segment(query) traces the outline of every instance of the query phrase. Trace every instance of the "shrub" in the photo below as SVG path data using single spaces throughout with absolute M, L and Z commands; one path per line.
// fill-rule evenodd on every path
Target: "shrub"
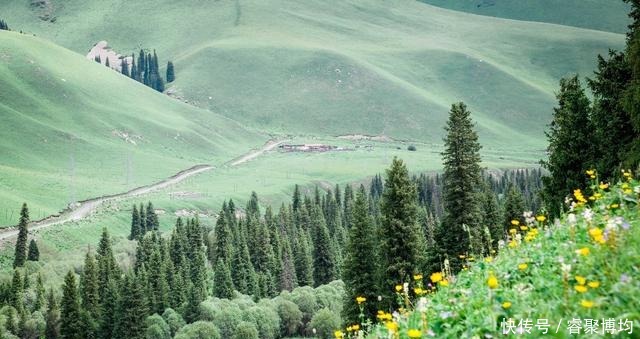
M 146 322 L 147 329 L 146 332 L 146 337 L 149 339 L 170 339 L 172 335 L 171 334 L 171 329 L 163 317 L 157 314 L 147 317 Z
M 415 145 L 409 145 L 407 148 L 408 151 L 415 151 L 417 150 Z
M 301 324 L 303 315 L 302 313 L 296 304 L 288 300 L 282 299 L 277 299 L 277 311 L 280 318 L 280 330 L 281 336 L 285 337 L 292 336 L 295 334 L 297 334 Z
M 300 287 L 293 290 L 290 295 L 290 300 L 296 304 L 303 315 L 303 323 L 309 322 L 313 315 L 319 308 L 315 294 L 315 291 L 309 285 L 304 287 Z
M 220 339 L 221 335 L 219 330 L 213 323 L 204 321 L 198 321 L 191 324 L 185 326 L 180 329 L 175 336 L 174 339 Z
M 254 323 L 243 321 L 239 323 L 237 327 L 233 338 L 236 339 L 257 339 L 259 338 L 258 333 L 258 331 Z
M 201 315 L 204 320 L 213 322 L 218 328 L 222 337 L 227 338 L 231 338 L 234 334 L 237 326 L 242 318 L 242 313 L 238 305 L 226 299 L 214 299 L 206 301 L 201 304 Z
M 247 309 L 244 313 L 243 318 L 251 318 L 256 326 L 259 333 L 259 337 L 262 339 L 277 339 L 280 328 L 280 318 L 277 312 L 268 305 L 259 305 Z
M 308 333 L 312 333 L 315 328 L 315 335 L 320 338 L 331 338 L 334 332 L 340 325 L 341 321 L 337 313 L 334 312 L 327 308 L 323 308 L 314 315 L 309 324 L 307 328 Z
M 175 335 L 179 329 L 186 325 L 186 323 L 183 319 L 181 315 L 172 309 L 168 307 L 164 312 L 162 316 L 166 323 L 169 327 L 171 335 Z

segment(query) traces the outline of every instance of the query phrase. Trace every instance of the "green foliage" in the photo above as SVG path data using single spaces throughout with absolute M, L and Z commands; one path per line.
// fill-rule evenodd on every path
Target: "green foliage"
M 40 253 L 36 242 L 35 239 L 31 239 L 29 243 L 27 258 L 28 261 L 39 261 Z
M 504 215 L 502 219 L 502 225 L 504 225 L 506 234 L 511 229 L 518 228 L 521 223 L 523 226 L 525 221 L 522 213 L 526 210 L 525 209 L 523 197 L 521 191 L 515 186 L 511 184 L 508 189 L 503 208 L 504 212 Z M 519 224 L 515 226 L 511 221 L 516 220 Z
M 146 320 L 146 339 L 172 339 L 171 329 L 163 317 L 157 314 L 149 316 Z
M 60 337 L 60 316 L 61 316 L 57 301 L 52 289 L 48 292 L 47 301 L 46 326 L 44 333 L 46 339 L 55 339 Z
M 481 180 L 480 153 L 481 146 L 471 118 L 471 113 L 465 104 L 461 102 L 452 105 L 448 121 L 445 127 L 447 134 L 444 140 L 446 148 L 442 154 L 444 167 L 443 182 L 443 201 L 444 213 L 441 224 L 436 233 L 436 243 L 442 256 L 438 257 L 440 262 L 448 259 L 454 272 L 460 270 L 462 265 L 458 256 L 470 253 L 481 253 L 481 239 L 482 235 L 481 224 L 482 216 L 480 208 L 482 199 L 481 190 Z
M 63 294 L 61 304 L 61 319 L 60 330 L 61 338 L 66 339 L 83 339 L 83 330 L 81 318 L 80 300 L 79 300 L 75 274 L 71 271 L 69 271 L 66 276 L 63 288 Z
M 214 323 L 202 321 L 199 321 L 185 326 L 178 331 L 173 339 L 218 339 L 223 338 L 220 333 L 220 332 Z M 224 338 L 230 338 L 229 336 Z
M 170 83 L 174 81 L 175 79 L 175 71 L 173 62 L 169 61 L 168 61 L 166 69 L 166 79 L 167 83 Z
M 172 309 L 171 308 L 167 308 L 162 315 L 163 318 L 166 322 L 170 329 L 171 336 L 175 335 L 179 329 L 183 327 L 187 323 L 183 319 L 181 315 Z
M 9 30 L 8 24 L 4 21 L 5 20 L 0 19 L 0 30 Z
M 544 178 L 544 188 L 543 193 L 546 206 L 551 216 L 558 216 L 563 208 L 564 200 L 575 187 L 584 187 L 586 183 L 585 171 L 593 167 L 592 138 L 592 126 L 589 118 L 590 104 L 577 76 L 560 80 L 560 90 L 557 95 L 558 106 L 554 108 L 553 120 L 549 127 L 550 132 L 546 133 L 549 143 L 547 150 L 549 155 L 548 160 L 542 161 L 542 165 L 550 172 L 550 176 Z
M 292 336 L 298 332 L 299 328 L 302 323 L 302 319 L 303 315 L 302 313 L 296 304 L 288 300 L 281 299 L 277 299 L 277 311 L 280 318 L 280 335 L 283 337 L 287 337 Z
M 24 266 L 25 262 L 27 258 L 27 243 L 28 233 L 29 215 L 29 211 L 26 203 L 24 203 L 21 210 L 20 214 L 20 218 L 18 226 L 19 231 L 15 246 L 15 251 L 13 268 Z
M 325 339 L 332 338 L 334 330 L 340 327 L 340 320 L 339 316 L 327 308 L 323 308 L 316 313 L 313 317 L 308 325 L 308 333 L 314 333 L 314 336 Z
M 399 158 L 394 158 L 391 167 L 386 172 L 386 179 L 382 196 L 381 205 L 382 221 L 380 227 L 380 265 L 382 272 L 380 288 L 382 295 L 387 297 L 385 302 L 392 303 L 392 289 L 398 281 L 405 281 L 415 272 L 419 270 L 419 254 L 422 234 L 417 223 L 417 193 L 415 184 L 411 181 L 405 164 Z
M 80 295 L 83 309 L 89 312 L 90 315 L 96 317 L 99 313 L 99 282 L 98 269 L 93 255 L 89 250 L 85 256 L 84 268 L 80 278 Z
M 225 264 L 221 257 L 219 258 L 216 265 L 214 273 L 213 291 L 213 295 L 219 298 L 226 298 L 230 299 L 234 297 L 234 291 L 233 282 L 230 275 L 229 266 Z
M 369 319 L 374 317 L 376 310 L 373 303 L 364 304 L 362 311 L 354 301 L 359 297 L 364 297 L 372 302 L 377 296 L 377 291 L 371 288 L 373 283 L 377 278 L 377 270 L 376 241 L 373 221 L 369 213 L 369 208 L 365 189 L 362 185 L 357 193 L 353 209 L 353 217 L 345 254 L 344 266 L 342 272 L 342 278 L 346 286 L 346 291 L 343 305 L 342 320 L 346 323 L 354 323 L 362 320 L 360 314 Z
M 313 208 L 311 217 L 312 225 L 312 232 L 314 232 L 313 245 L 313 275 L 315 286 L 323 285 L 332 281 L 337 277 L 336 265 L 335 250 L 326 226 L 325 220 L 318 206 L 317 205 Z
M 233 338 L 236 339 L 257 339 L 259 338 L 258 331 L 255 324 L 245 321 L 241 321 L 236 328 Z
M 127 274 L 121 284 L 120 295 L 116 315 L 116 321 L 114 331 L 114 337 L 140 338 L 141 339 L 145 337 L 145 320 L 148 314 L 148 306 L 142 281 L 140 281 L 138 277 Z

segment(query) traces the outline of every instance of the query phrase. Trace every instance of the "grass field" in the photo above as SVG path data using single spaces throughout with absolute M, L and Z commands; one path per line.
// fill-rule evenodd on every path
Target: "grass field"
M 621 33 L 625 32 L 630 21 L 623 19 L 630 7 L 621 0 L 419 0 L 425 3 L 449 9 L 481 15 L 519 20 L 543 22 Z
M 96 2 L 51 0 L 56 23 L 42 22 L 28 5 L 16 1 L 0 4 L 0 10 L 14 27 L 38 34 L 83 54 L 97 41 L 105 39 L 118 51 L 129 53 L 141 47 L 157 49 L 162 60 L 174 60 L 178 79 L 172 86 L 188 100 L 251 126 L 275 132 L 335 135 L 352 133 L 385 134 L 398 138 L 440 142 L 442 127 L 451 103 L 464 100 L 475 113 L 480 132 L 486 143 L 496 146 L 511 145 L 517 139 L 519 145 L 537 148 L 542 144 L 543 130 L 549 119 L 559 78 L 573 72 L 589 75 L 595 64 L 595 55 L 623 45 L 624 35 L 548 24 L 513 21 L 446 10 L 415 1 L 333 1 L 323 2 L 226 0 L 206 2 L 191 0 L 178 2 L 165 0 L 155 2 L 114 0 Z M 603 12 L 622 22 L 627 16 L 615 7 Z
M 112 193 L 117 193 L 162 179 L 191 166 L 204 163 L 222 163 L 263 143 L 268 137 L 248 130 L 230 120 L 211 112 L 197 109 L 169 98 L 67 50 L 41 39 L 10 32 L 0 31 L 0 117 L 2 115 L 0 153 L 0 225 L 15 224 L 20 205 L 25 201 L 30 205 L 34 220 L 61 210 L 70 202 Z

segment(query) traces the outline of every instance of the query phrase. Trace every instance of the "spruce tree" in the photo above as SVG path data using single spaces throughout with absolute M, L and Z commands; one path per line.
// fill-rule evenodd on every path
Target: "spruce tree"
M 230 228 L 227 221 L 227 217 L 221 212 L 216 224 L 214 231 L 214 244 L 211 258 L 212 264 L 217 262 L 218 258 L 222 258 L 225 263 L 230 263 L 233 255 L 232 239 L 231 238 L 232 236 Z
M 106 228 L 103 228 L 103 230 L 97 251 L 98 278 L 99 280 L 99 294 L 101 303 L 103 302 L 106 295 L 106 290 L 110 281 L 116 282 L 119 280 L 120 270 L 116 263 L 111 244 L 111 240 Z
M 158 231 L 159 229 L 159 221 L 156 213 L 152 203 L 148 202 L 146 209 L 146 222 L 147 230 L 152 231 Z
M 36 281 L 36 286 L 35 288 L 36 296 L 34 304 L 34 310 L 37 311 L 41 310 L 46 303 L 45 297 L 46 298 L 45 292 L 46 293 L 43 282 L 42 277 L 42 276 L 39 272 Z
M 47 298 L 46 326 L 45 329 L 45 339 L 56 339 L 60 338 L 60 310 L 56 299 L 52 289 L 50 289 Z
M 292 203 L 293 211 L 296 212 L 297 212 L 300 207 L 301 203 L 301 195 L 299 190 L 299 186 L 296 184 L 294 188 L 293 196 L 292 199 Z
M 175 72 L 173 63 L 170 60 L 167 64 L 166 75 L 166 79 L 167 83 L 170 83 L 174 81 L 175 79 Z
M 631 11 L 629 15 L 632 21 L 627 34 L 626 59 L 629 64 L 631 75 L 630 83 L 624 90 L 622 101 L 623 108 L 628 113 L 634 132 L 634 139 L 627 153 L 627 159 L 625 159 L 625 164 L 630 166 L 635 165 L 637 166 L 640 162 L 640 124 L 640 0 L 623 0 L 631 5 Z
M 372 282 L 376 281 L 377 259 L 375 255 L 376 249 L 376 242 L 373 221 L 369 213 L 368 201 L 364 186 L 361 186 L 356 196 L 353 208 L 353 217 L 345 252 L 345 257 L 342 272 L 342 279 L 345 284 L 345 293 L 342 314 L 343 322 L 347 324 L 359 323 L 363 320 L 359 318 L 360 310 L 356 301 L 356 297 L 364 297 L 369 301 L 363 304 L 365 319 L 374 319 L 376 310 L 374 301 L 377 295 L 376 290 L 372 288 Z
M 15 253 L 13 266 L 14 268 L 24 266 L 27 256 L 27 243 L 28 235 L 29 213 L 28 208 L 26 203 L 24 203 L 21 210 L 20 214 L 20 218 L 18 226 L 18 235 L 15 247 Z
M 140 238 L 141 230 L 140 214 L 139 213 L 136 204 L 133 205 L 131 220 L 131 227 L 130 229 L 129 240 L 137 240 Z
M 113 337 L 120 338 L 124 338 L 141 339 L 145 338 L 145 320 L 148 315 L 148 309 L 147 300 L 144 289 L 143 282 L 138 280 L 135 276 L 129 274 L 123 279 L 118 306 L 116 314 L 117 316 Z
M 524 199 L 522 193 L 518 187 L 512 183 L 509 183 L 505 200 L 504 207 L 504 216 L 502 220 L 502 224 L 505 229 L 504 233 L 508 233 L 510 229 L 514 228 L 519 229 L 519 225 L 524 225 L 525 220 L 524 219 L 523 214 L 525 207 Z M 518 225 L 511 224 L 513 220 L 518 221 Z
M 480 209 L 482 200 L 481 187 L 480 146 L 471 116 L 464 103 L 460 102 L 452 105 L 448 121 L 445 130 L 447 134 L 444 140 L 446 148 L 442 154 L 444 167 L 443 184 L 443 193 L 444 214 L 441 224 L 436 233 L 436 242 L 442 256 L 437 259 L 441 262 L 447 257 L 454 272 L 462 267 L 459 256 L 470 252 L 479 254 L 481 249 L 482 224 L 482 214 Z
M 498 242 L 505 237 L 502 214 L 495 195 L 489 188 L 485 188 L 483 195 L 482 208 L 483 216 L 482 218 L 484 226 L 488 228 L 491 239 L 491 247 L 487 250 L 497 250 Z M 485 239 L 485 244 L 487 244 L 487 239 Z
M 391 167 L 386 171 L 387 175 L 381 202 L 382 222 L 380 230 L 380 255 L 382 271 L 381 286 L 382 295 L 387 297 L 386 302 L 391 304 L 393 288 L 396 284 L 410 281 L 410 277 L 419 270 L 419 248 L 421 244 L 419 227 L 417 223 L 417 193 L 415 185 L 410 178 L 405 164 L 399 158 L 394 158 Z
M 592 154 L 593 141 L 591 124 L 589 118 L 590 104 L 577 76 L 565 78 L 560 81 L 560 90 L 557 95 L 558 106 L 554 108 L 553 119 L 546 134 L 549 142 L 547 150 L 548 159 L 541 161 L 543 167 L 547 169 L 550 175 L 543 178 L 544 185 L 543 192 L 546 207 L 552 217 L 557 217 L 561 213 L 564 200 L 574 189 L 585 188 L 587 183 L 587 177 L 584 172 L 593 167 Z
M 80 320 L 80 301 L 79 301 L 75 275 L 72 271 L 69 271 L 65 277 L 63 289 L 63 295 L 61 303 L 61 321 L 60 330 L 61 338 L 66 339 L 83 339 L 82 332 L 82 324 Z
M 99 314 L 99 274 L 97 264 L 93 255 L 89 250 L 85 257 L 83 271 L 80 280 L 80 295 L 83 309 L 87 311 L 95 320 Z
M 184 309 L 183 314 L 183 319 L 189 324 L 198 321 L 200 316 L 200 305 L 203 299 L 202 295 L 200 293 L 200 289 L 196 287 L 192 284 L 189 284 L 188 293 L 187 303 Z
M 27 260 L 32 261 L 39 261 L 39 257 L 40 255 L 38 247 L 36 242 L 35 239 L 31 239 L 29 243 L 28 251 Z
M 13 306 L 19 313 L 23 313 L 23 298 L 24 286 L 22 277 L 18 269 L 14 269 L 9 297 L 9 305 Z
M 301 228 L 297 233 L 296 245 L 294 250 L 294 254 L 296 270 L 296 274 L 299 286 L 314 286 L 314 276 L 313 271 L 314 269 L 313 260 L 314 262 L 311 237 L 308 230 Z
M 128 63 L 126 60 L 126 58 L 122 58 L 124 59 L 121 59 L 121 74 L 122 74 L 127 77 L 130 77 L 130 75 Z
M 217 264 L 216 264 L 214 273 L 213 296 L 220 298 L 225 298 L 230 299 L 234 298 L 234 290 L 230 272 L 229 269 L 229 265 L 225 264 L 222 258 L 218 258 Z
M 105 65 L 106 67 L 110 68 L 110 64 L 108 56 L 105 61 Z
M 99 321 L 98 337 L 101 339 L 109 339 L 114 338 L 114 330 L 118 316 L 119 294 L 118 289 L 114 280 L 109 280 L 104 289 L 104 294 L 100 306 L 101 315 Z
M 323 216 L 318 205 L 314 205 L 312 212 L 312 228 L 315 235 L 313 245 L 313 274 L 315 286 L 326 284 L 332 281 L 336 278 L 337 270 L 336 272 L 335 251 Z
M 631 68 L 623 53 L 610 51 L 608 60 L 598 55 L 598 68 L 593 79 L 588 79 L 588 84 L 593 94 L 594 100 L 590 119 L 594 128 L 594 158 L 596 162 L 596 168 L 601 179 L 607 179 L 618 173 L 617 168 L 633 166 L 634 161 L 628 162 L 627 159 L 634 158 L 632 148 L 636 135 L 634 131 L 630 114 L 623 105 L 624 89 L 628 88 L 632 78 Z

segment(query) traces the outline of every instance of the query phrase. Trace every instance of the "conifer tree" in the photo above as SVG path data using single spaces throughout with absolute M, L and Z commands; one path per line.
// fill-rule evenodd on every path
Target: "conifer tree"
M 114 255 L 112 250 L 110 238 L 106 228 L 103 228 L 103 230 L 97 251 L 97 261 L 99 285 L 99 294 L 101 303 L 103 302 L 106 294 L 105 291 L 111 281 L 117 282 L 119 278 L 120 272 L 119 268 L 116 263 Z
M 46 326 L 45 329 L 45 339 L 56 339 L 60 338 L 60 312 L 57 301 L 53 292 L 53 289 L 50 289 L 47 298 Z
M 444 167 L 443 184 L 443 193 L 444 214 L 441 224 L 436 233 L 436 240 L 440 252 L 443 256 L 437 259 L 441 262 L 447 257 L 454 272 L 460 269 L 462 265 L 458 256 L 469 253 L 480 253 L 482 232 L 482 214 L 480 209 L 482 200 L 480 156 L 479 152 L 481 148 L 471 117 L 471 112 L 467 110 L 466 105 L 461 102 L 452 105 L 448 121 L 445 130 L 447 134 L 444 140 L 446 148 L 442 154 Z
M 295 261 L 289 241 L 283 242 L 281 255 L 280 260 L 282 267 L 280 272 L 279 281 L 280 289 L 283 290 L 292 291 L 298 285 L 296 272 L 295 265 Z
M 544 185 L 543 194 L 546 206 L 551 216 L 556 217 L 560 214 L 565 198 L 575 189 L 586 187 L 587 181 L 586 170 L 593 167 L 592 154 L 592 128 L 589 120 L 590 104 L 577 76 L 560 80 L 560 90 L 557 96 L 559 106 L 554 108 L 553 119 L 546 134 L 549 142 L 547 150 L 548 158 L 540 163 L 550 172 L 549 176 L 543 178 Z
M 308 231 L 301 228 L 298 232 L 298 236 L 296 240 L 296 245 L 294 250 L 294 254 L 296 269 L 296 274 L 299 286 L 314 286 L 313 261 L 311 238 Z
M 387 171 L 387 177 L 381 202 L 382 222 L 380 230 L 380 255 L 382 271 L 381 291 L 383 291 L 382 295 L 387 297 L 385 302 L 391 302 L 393 287 L 398 283 L 410 281 L 410 276 L 419 270 L 419 249 L 421 242 L 419 238 L 421 234 L 417 221 L 417 193 L 415 185 L 410 179 L 406 165 L 399 158 L 394 158 L 391 167 Z
M 36 242 L 35 239 L 31 239 L 29 243 L 27 259 L 29 261 L 39 261 L 39 257 L 40 255 L 38 247 Z
M 227 220 L 227 216 L 220 212 L 220 216 L 216 222 L 216 226 L 214 230 L 214 244 L 211 258 L 212 264 L 217 262 L 218 258 L 222 258 L 225 263 L 230 263 L 233 255 L 233 251 L 231 239 L 232 234 L 229 226 Z
M 23 298 L 24 286 L 22 277 L 18 269 L 14 269 L 14 273 L 12 279 L 11 288 L 9 298 L 9 304 L 15 308 L 21 314 L 23 310 Z
M 21 210 L 20 214 L 20 218 L 18 226 L 18 235 L 15 247 L 15 253 L 13 266 L 14 268 L 24 266 L 27 256 L 27 241 L 28 235 L 29 213 L 28 208 L 26 203 L 24 203 Z
M 505 200 L 504 207 L 504 216 L 502 220 L 502 224 L 505 229 L 505 233 L 509 233 L 509 229 L 515 228 L 519 228 L 520 225 L 524 225 L 524 219 L 523 214 L 525 207 L 523 195 L 518 187 L 512 183 L 509 183 Z M 518 225 L 511 224 L 513 220 L 518 221 Z
M 299 186 L 296 184 L 294 188 L 294 191 L 292 199 L 292 203 L 293 211 L 296 212 L 297 212 L 300 207 L 301 203 L 301 197 L 299 189 Z
M 611 178 L 621 166 L 629 167 L 634 165 L 632 151 L 635 135 L 630 114 L 623 106 L 624 90 L 629 87 L 632 77 L 632 71 L 624 53 L 610 51 L 608 60 L 598 55 L 598 68 L 593 79 L 588 79 L 588 84 L 593 94 L 594 100 L 590 119 L 594 128 L 595 139 L 593 143 L 596 166 L 600 178 L 604 179 Z M 632 159 L 629 163 L 628 159 Z
M 214 297 L 231 299 L 234 297 L 234 289 L 232 280 L 228 265 L 223 262 L 222 258 L 219 258 L 215 267 L 214 276 L 213 293 Z
M 170 60 L 167 64 L 166 75 L 166 79 L 167 83 L 170 83 L 174 81 L 175 79 L 175 72 L 173 63 Z
M 75 275 L 72 271 L 69 271 L 65 277 L 63 289 L 63 295 L 61 303 L 61 321 L 60 330 L 61 338 L 66 339 L 83 339 L 82 332 L 83 332 L 82 325 L 80 318 L 80 301 L 79 301 Z
M 623 0 L 631 5 L 631 11 L 629 16 L 632 20 L 627 33 L 626 58 L 631 71 L 631 77 L 629 85 L 625 88 L 622 100 L 622 104 L 624 109 L 629 115 L 634 132 L 634 139 L 625 159 L 625 164 L 631 166 L 640 163 L 640 125 L 640 0 Z
M 100 55 L 96 55 L 94 58 L 94 61 L 100 64 L 102 63 L 101 60 L 101 59 Z
M 243 239 L 238 242 L 240 247 L 235 251 L 232 263 L 233 270 L 231 272 L 234 287 L 241 293 L 246 294 L 254 293 L 257 289 L 257 280 L 254 269 L 251 263 L 251 260 L 247 244 L 243 237 L 240 237 Z
M 85 257 L 84 266 L 80 281 L 80 295 L 83 309 L 87 311 L 95 320 L 99 314 L 99 274 L 97 265 L 93 255 L 89 250 Z
M 149 261 L 149 265 L 148 278 L 151 295 L 151 305 L 150 303 L 151 312 L 161 314 L 169 305 L 169 288 L 166 277 L 166 270 L 160 254 L 160 250 L 156 247 L 151 254 Z
M 315 286 L 326 284 L 332 281 L 336 278 L 337 271 L 336 273 L 335 253 L 324 218 L 318 205 L 314 205 L 312 212 L 312 228 L 315 235 L 313 245 L 313 274 Z
M 128 236 L 129 240 L 137 240 L 140 238 L 141 230 L 140 217 L 136 204 L 134 204 L 132 209 L 131 226 L 129 237 Z
M 39 272 L 36 281 L 36 286 L 35 288 L 36 296 L 34 304 L 34 310 L 37 311 L 41 310 L 46 303 L 45 296 L 46 291 L 45 290 L 42 278 L 42 276 Z
M 105 65 L 106 67 L 110 68 L 110 64 L 108 56 L 105 61 Z
M 114 338 L 114 331 L 118 315 L 119 293 L 115 280 L 109 280 L 106 287 L 104 287 L 104 296 L 102 299 L 100 306 L 100 318 L 98 334 L 99 339 L 109 339 Z
M 485 188 L 482 204 L 483 219 L 483 225 L 487 227 L 490 233 L 489 234 L 491 238 L 491 246 L 488 250 L 497 250 L 498 242 L 503 239 L 505 234 L 504 227 L 502 223 L 503 219 L 495 194 L 488 188 Z
M 122 74 L 127 77 L 130 77 L 130 75 L 128 63 L 124 57 L 122 60 L 121 58 L 121 74 Z
M 145 338 L 145 320 L 148 315 L 148 309 L 147 300 L 144 289 L 143 282 L 138 280 L 135 276 L 129 274 L 125 276 L 121 289 L 118 307 L 116 323 L 114 331 L 114 337 L 119 338 L 130 338 L 141 339 Z
M 139 237 L 142 238 L 146 233 L 146 232 L 150 230 L 147 224 L 147 218 L 145 210 L 143 203 L 140 203 L 139 208 L 140 229 Z
M 149 201 L 147 205 L 146 212 L 146 222 L 147 230 L 151 231 L 155 231 L 159 230 L 159 221 L 156 213 L 152 203 Z
M 370 302 L 363 304 L 365 319 L 374 319 L 376 310 L 374 302 L 377 295 L 376 291 L 372 287 L 372 282 L 376 281 L 377 259 L 375 255 L 376 249 L 376 242 L 373 221 L 369 213 L 367 195 L 364 186 L 361 186 L 356 196 L 353 211 L 353 221 L 345 251 L 345 256 L 342 273 L 342 278 L 345 284 L 345 293 L 342 314 L 343 322 L 348 324 L 361 322 L 360 316 L 360 310 L 356 301 L 356 297 L 364 297 Z
M 192 284 L 189 284 L 188 293 L 187 303 L 184 310 L 183 315 L 184 320 L 189 324 L 198 321 L 200 316 L 200 305 L 203 299 L 202 295 L 200 295 L 200 290 Z
M 131 59 L 132 60 L 131 62 L 130 77 L 135 80 L 138 81 L 140 81 L 139 77 L 138 68 L 136 65 L 135 56 L 135 54 L 132 54 Z

